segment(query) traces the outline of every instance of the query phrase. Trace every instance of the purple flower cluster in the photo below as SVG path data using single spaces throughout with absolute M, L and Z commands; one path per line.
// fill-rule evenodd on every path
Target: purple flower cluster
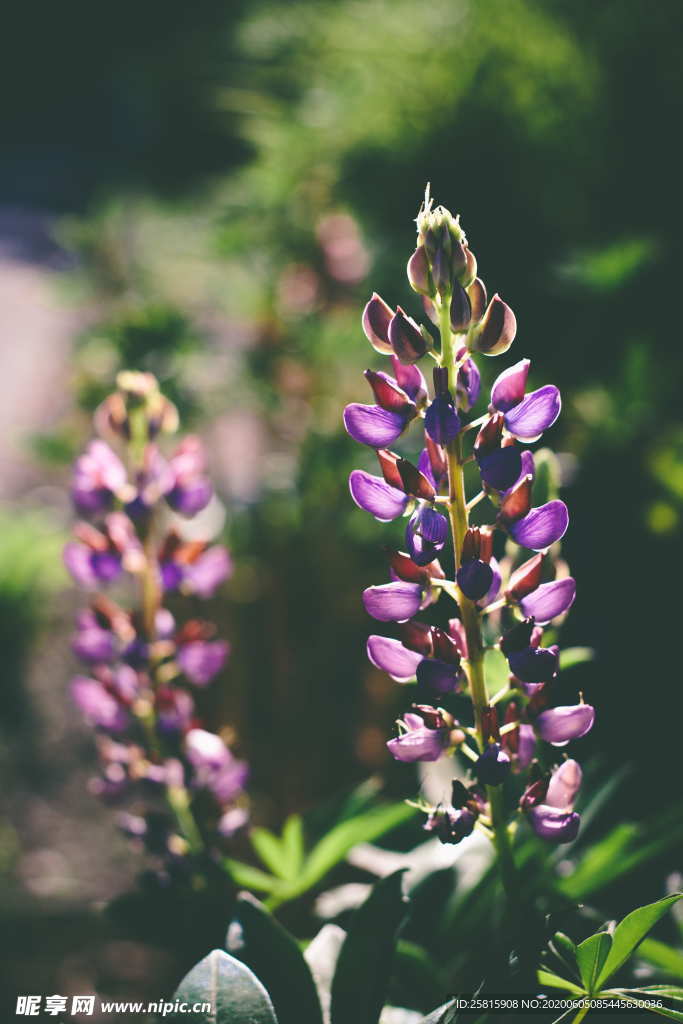
M 78 613 L 71 647 L 84 666 L 71 683 L 71 697 L 96 734 L 102 774 L 91 783 L 95 793 L 128 809 L 120 815 L 121 828 L 169 864 L 179 864 L 187 854 L 199 854 L 246 823 L 246 763 L 235 758 L 222 738 L 204 728 L 195 704 L 196 693 L 210 684 L 226 662 L 230 650 L 210 622 L 194 619 L 179 625 L 164 603 L 165 595 L 173 591 L 209 598 L 232 571 L 226 548 L 196 539 L 196 528 L 187 536 L 185 523 L 207 507 L 213 495 L 200 440 L 187 436 L 167 459 L 158 443 L 159 435 L 177 429 L 177 414 L 150 374 L 120 373 L 116 390 L 95 413 L 95 427 L 102 436 L 92 441 L 74 464 L 72 494 L 75 507 L 84 518 L 74 526 L 75 539 L 65 546 L 64 563 L 76 583 L 92 592 L 89 605 Z M 130 586 L 138 596 L 131 609 L 118 602 L 130 597 Z M 103 590 L 117 587 L 115 597 Z
M 430 814 L 427 827 L 449 843 L 460 840 L 477 824 L 498 837 L 509 825 L 501 820 L 501 785 L 511 775 L 530 774 L 519 804 L 538 836 L 560 843 L 575 837 L 579 819 L 572 807 L 582 774 L 574 761 L 565 761 L 553 771 L 554 750 L 588 733 L 594 722 L 594 709 L 582 699 L 570 706 L 558 704 L 559 647 L 544 641 L 544 629 L 556 626 L 575 600 L 575 583 L 558 558 L 558 547 L 570 521 L 565 503 L 555 498 L 534 506 L 535 459 L 529 446 L 556 422 L 562 408 L 559 390 L 551 384 L 528 390 L 530 360 L 523 359 L 502 371 L 492 384 L 487 411 L 476 419 L 468 415 L 481 394 L 481 379 L 474 355 L 495 356 L 507 352 L 516 334 L 516 316 L 497 294 L 490 300 L 459 220 L 441 207 L 434 209 L 428 195 L 418 217 L 418 244 L 406 268 L 412 289 L 420 294 L 427 318 L 439 327 L 440 347 L 428 326 L 418 324 L 400 307 L 392 308 L 375 292 L 364 309 L 361 326 L 374 350 L 390 359 L 390 369 L 365 371 L 372 403 L 347 405 L 343 420 L 349 436 L 376 453 L 380 473 L 356 468 L 348 481 L 354 503 L 383 523 L 405 519 L 402 545 L 389 556 L 389 581 L 363 591 L 366 612 L 381 623 L 396 623 L 394 636 L 370 635 L 367 648 L 370 661 L 401 684 L 416 684 L 415 702 L 398 724 L 399 733 L 387 746 L 399 762 L 433 761 L 457 750 L 470 765 L 473 777 L 469 790 L 460 785 L 458 802 Z M 486 648 L 497 648 L 508 662 L 510 685 L 493 697 L 487 690 L 484 659 Z M 446 628 L 430 624 L 425 613 L 445 595 L 454 602 Z M 471 697 L 472 719 L 462 724 L 452 714 L 454 693 Z M 470 510 L 481 501 L 491 521 L 477 527 L 469 525 Z M 434 359 L 432 395 L 417 363 L 424 356 Z M 468 502 L 464 488 L 473 470 L 479 483 L 476 495 Z M 452 575 L 441 568 L 444 557 L 455 562 Z M 509 621 L 501 637 L 491 624 Z

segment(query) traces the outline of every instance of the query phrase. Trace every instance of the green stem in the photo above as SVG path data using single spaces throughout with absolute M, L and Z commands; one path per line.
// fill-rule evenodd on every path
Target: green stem
M 586 1016 L 591 1006 L 587 1005 L 581 1008 L 576 1016 L 574 1017 L 573 1024 L 580 1024 Z
M 489 704 L 485 679 L 484 648 L 478 607 L 456 586 L 457 599 L 467 640 L 468 651 L 467 670 L 479 749 L 483 753 L 487 742 L 483 725 L 483 715 Z M 462 438 L 459 434 L 447 447 L 448 474 L 449 478 L 448 511 L 454 545 L 456 574 L 461 563 L 463 542 L 469 525 L 463 466 Z M 514 859 L 504 812 L 503 795 L 500 787 L 486 786 L 487 796 L 491 811 L 491 821 L 503 886 L 511 909 L 518 900 L 518 886 Z M 439 325 L 441 337 L 441 363 L 449 369 L 449 387 L 455 393 L 457 368 L 450 324 L 450 299 L 441 301 L 439 315 Z

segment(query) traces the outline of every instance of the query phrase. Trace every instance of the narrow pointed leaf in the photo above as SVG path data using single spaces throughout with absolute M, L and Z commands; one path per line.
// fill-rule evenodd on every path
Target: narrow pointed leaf
M 660 941 L 650 938 L 645 938 L 640 945 L 637 952 L 638 957 L 653 965 L 658 967 L 668 975 L 683 980 L 683 952 Z
M 407 906 L 402 893 L 403 868 L 376 884 L 365 903 L 357 910 L 351 919 L 346 938 L 340 952 L 332 985 L 331 1024 L 377 1024 L 384 1003 L 391 973 L 397 940 L 397 931 L 406 913 Z
M 295 878 L 300 872 L 304 858 L 304 839 L 303 820 L 299 814 L 293 814 L 286 819 L 283 828 L 281 841 L 287 874 L 287 878 Z
M 221 950 L 214 950 L 195 966 L 183 979 L 174 994 L 174 999 L 191 1004 L 210 1003 L 211 1009 L 205 1013 L 194 1013 L 192 1019 L 199 1024 L 260 1024 L 278 1024 L 271 1001 L 263 985 L 247 967 L 238 960 Z
M 277 888 L 280 883 L 278 879 L 264 872 L 245 863 L 228 858 L 223 859 L 223 865 L 237 885 L 260 892 L 271 892 Z
M 625 917 L 615 929 L 611 951 L 598 975 L 598 985 L 602 985 L 627 959 L 645 936 L 660 919 L 677 901 L 683 897 L 683 893 L 676 893 L 648 905 L 638 908 Z
M 243 893 L 238 899 L 235 917 L 228 930 L 226 944 L 229 952 L 250 968 L 264 985 L 273 1003 L 279 1024 L 322 1024 L 322 1012 L 312 974 L 295 940 L 256 899 Z
M 589 937 L 577 946 L 576 956 L 582 981 L 587 991 L 591 994 L 596 988 L 604 966 L 612 947 L 612 938 L 607 932 L 599 932 Z
M 598 993 L 596 998 L 602 998 L 607 999 L 614 998 L 633 1005 L 638 1005 L 639 997 L 636 995 L 628 995 L 624 990 L 605 990 Z M 683 1012 L 667 1008 L 652 1005 L 648 1007 L 649 1012 L 683 1023 Z
M 250 830 L 249 837 L 253 847 L 258 856 L 273 874 L 281 878 L 287 876 L 284 870 L 284 859 L 283 850 L 279 838 L 265 828 L 255 827 Z
M 553 987 L 565 990 L 575 995 L 580 996 L 585 994 L 584 989 L 572 982 L 552 972 L 540 968 L 537 973 L 537 979 L 540 985 Z

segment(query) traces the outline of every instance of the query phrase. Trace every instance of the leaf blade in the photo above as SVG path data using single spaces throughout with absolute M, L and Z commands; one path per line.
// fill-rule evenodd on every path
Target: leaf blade
M 262 984 L 246 966 L 222 950 L 214 950 L 193 967 L 181 981 L 174 994 L 175 999 L 189 1004 L 210 1003 L 211 1010 L 193 1014 L 193 1020 L 200 1024 L 242 1024 L 246 1019 L 252 1024 L 278 1024 L 269 996 Z
M 599 932 L 590 936 L 576 947 L 576 957 L 582 981 L 588 993 L 592 994 L 598 985 L 598 980 L 612 948 L 612 936 L 605 932 Z
M 617 926 L 614 933 L 612 947 L 599 975 L 597 984 L 601 986 L 608 978 L 618 970 L 650 930 L 661 918 L 683 895 L 682 893 L 676 893 L 655 902 L 636 909 L 626 916 Z

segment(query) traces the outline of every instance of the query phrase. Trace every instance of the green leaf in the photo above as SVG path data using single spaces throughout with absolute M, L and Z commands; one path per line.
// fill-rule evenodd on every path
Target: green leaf
M 260 827 L 253 827 L 249 834 L 249 838 L 255 851 L 263 863 L 269 868 L 271 872 L 279 878 L 286 877 L 286 873 L 283 869 L 285 860 L 280 840 L 267 829 Z
M 279 1024 L 322 1024 L 322 1011 L 311 972 L 296 941 L 269 913 L 257 900 L 247 894 L 238 897 L 235 918 L 228 929 L 226 944 L 229 951 L 252 970 L 265 986 L 273 1003 Z
M 565 990 L 577 996 L 585 995 L 584 989 L 570 981 L 552 972 L 540 968 L 537 973 L 537 981 L 542 985 Z
M 576 957 L 582 981 L 589 995 L 596 989 L 603 967 L 612 947 L 612 938 L 607 932 L 599 932 L 590 936 L 577 946 Z
M 559 666 L 561 670 L 566 670 L 576 665 L 589 662 L 593 660 L 595 656 L 594 649 L 587 647 L 577 647 L 564 648 L 560 653 L 560 657 Z
M 317 844 L 310 853 L 304 863 L 299 877 L 287 885 L 279 888 L 268 905 L 275 906 L 299 896 L 317 884 L 331 868 L 344 859 L 351 848 L 362 842 L 370 842 L 413 817 L 416 813 L 415 809 L 403 803 L 395 803 L 378 807 L 340 823 L 331 829 Z
M 645 936 L 660 919 L 683 895 L 682 893 L 677 893 L 635 910 L 625 917 L 617 926 L 614 933 L 612 948 L 598 976 L 598 985 L 602 985 L 627 959 Z
M 214 950 L 202 960 L 183 978 L 174 995 L 175 999 L 191 1004 L 207 1002 L 212 1008 L 207 1012 L 193 1014 L 192 1020 L 198 1024 L 246 1024 L 278 1024 L 269 996 L 262 984 L 246 966 L 221 950 Z
M 296 878 L 300 872 L 304 859 L 304 841 L 303 818 L 297 814 L 293 814 L 288 817 L 284 823 L 281 842 L 286 870 L 288 878 Z
M 639 997 L 634 995 L 628 995 L 625 990 L 605 990 L 597 993 L 596 998 L 601 998 L 608 999 L 612 998 L 620 1000 L 633 1005 L 637 1005 Z M 683 1022 L 683 1012 L 663 1007 L 649 1006 L 648 1011 L 679 1022 Z
M 678 1001 L 683 1001 L 683 987 L 663 984 L 658 984 L 627 990 L 631 992 L 639 992 L 659 996 Z
M 565 967 L 572 973 L 576 975 L 577 973 L 576 945 L 568 936 L 561 932 L 556 932 L 552 940 L 549 944 L 550 949 Z
M 676 978 L 683 979 L 683 953 L 658 940 L 646 937 L 641 943 L 638 949 L 638 956 L 649 963 L 658 967 L 667 974 Z
M 237 885 L 262 892 L 272 892 L 279 884 L 278 879 L 261 871 L 245 863 L 228 858 L 224 858 L 223 865 Z
M 400 939 L 396 949 L 394 975 L 390 991 L 391 1004 L 423 1011 L 433 1004 L 434 999 L 447 991 L 442 986 L 437 968 L 427 951 L 421 945 Z
M 454 1024 L 457 1019 L 457 1013 L 455 1009 L 455 1000 L 453 999 L 437 1008 L 423 1018 L 420 1024 Z
M 340 952 L 332 985 L 331 1024 L 377 1024 L 384 1003 L 392 968 L 397 939 L 397 931 L 406 914 L 407 904 L 402 894 L 403 868 L 377 883 L 367 899 L 352 916 L 346 938 Z
M 593 844 L 577 865 L 572 873 L 560 881 L 559 886 L 562 892 L 574 900 L 580 901 L 606 885 L 611 884 L 643 862 L 652 858 L 680 840 L 681 827 L 669 827 L 666 831 L 655 826 L 653 830 L 659 836 L 650 843 L 634 846 L 642 833 L 642 827 L 629 822 L 615 827 L 603 840 Z

